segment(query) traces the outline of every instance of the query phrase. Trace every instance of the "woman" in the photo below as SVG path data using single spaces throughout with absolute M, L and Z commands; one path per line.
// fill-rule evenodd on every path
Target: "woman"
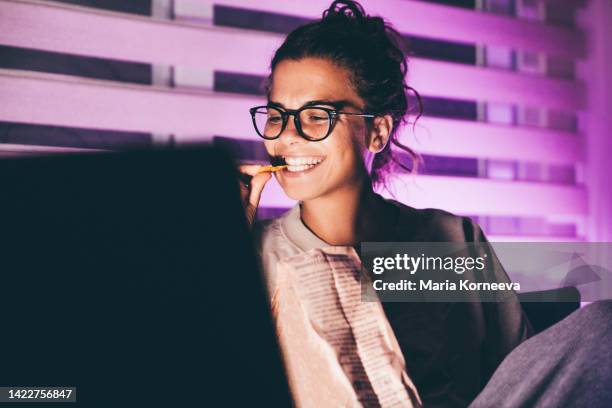
M 300 203 L 278 219 L 254 225 L 254 232 L 270 292 L 274 293 L 279 278 L 276 268 L 281 260 L 312 249 L 332 246 L 353 247 L 358 251 L 361 241 L 463 242 L 487 242 L 478 225 L 466 217 L 460 217 L 438 209 L 417 210 L 393 200 L 385 199 L 375 192 L 373 186 L 384 182 L 392 170 L 406 168 L 393 154 L 392 145 L 404 150 L 408 157 L 416 158 L 412 151 L 397 140 L 398 131 L 408 111 L 405 55 L 400 47 L 401 37 L 379 17 L 366 16 L 361 6 L 354 1 L 334 1 L 321 20 L 304 25 L 291 32 L 272 58 L 266 106 L 251 109 L 256 130 L 265 139 L 265 146 L 273 162 L 285 162 L 288 167 L 273 174 L 286 194 Z M 530 327 L 515 296 L 509 302 L 497 303 L 386 303 L 383 309 L 405 359 L 407 369 L 425 406 L 466 406 L 475 398 L 504 357 L 530 335 Z M 253 176 L 249 184 L 242 186 L 248 220 L 253 222 L 261 193 L 271 174 L 267 172 L 256 174 L 260 166 L 242 166 L 241 171 Z M 502 269 L 500 279 L 508 280 Z

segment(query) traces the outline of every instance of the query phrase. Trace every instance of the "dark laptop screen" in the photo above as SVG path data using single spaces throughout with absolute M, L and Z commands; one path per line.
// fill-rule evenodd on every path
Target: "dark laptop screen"
M 289 406 L 290 400 L 262 282 L 241 207 L 236 176 L 231 159 L 222 150 L 204 149 L 89 154 L 0 160 L 0 312 L 2 316 L 0 386 L 77 386 L 77 406 Z

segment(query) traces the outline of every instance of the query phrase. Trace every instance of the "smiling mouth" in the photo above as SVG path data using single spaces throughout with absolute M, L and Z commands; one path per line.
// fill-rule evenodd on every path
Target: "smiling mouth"
M 270 159 L 271 164 L 276 166 L 283 165 L 288 166 L 281 172 L 288 172 L 293 173 L 304 172 L 312 169 L 318 165 L 326 159 L 322 156 L 276 156 Z
M 292 172 L 303 172 L 312 169 L 324 161 L 325 158 L 320 156 L 307 156 L 297 157 L 284 157 L 284 160 L 287 165 L 285 171 Z

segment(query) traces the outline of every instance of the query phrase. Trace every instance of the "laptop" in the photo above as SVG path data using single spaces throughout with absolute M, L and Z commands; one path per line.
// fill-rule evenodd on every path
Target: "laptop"
M 271 318 L 264 285 L 241 206 L 235 165 L 228 153 L 215 147 L 184 149 L 93 153 L 0 159 L 0 313 L 3 319 L 0 340 L 0 387 L 76 387 L 76 402 L 61 406 L 137 407 L 252 406 L 282 407 L 292 405 Z

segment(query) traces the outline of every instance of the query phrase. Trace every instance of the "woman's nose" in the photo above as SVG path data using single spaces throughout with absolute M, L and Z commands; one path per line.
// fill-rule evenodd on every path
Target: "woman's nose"
M 287 142 L 291 142 L 292 143 L 296 141 L 306 141 L 300 136 L 295 124 L 295 117 L 291 115 L 287 118 L 287 123 L 283 131 L 280 136 L 280 138 Z

